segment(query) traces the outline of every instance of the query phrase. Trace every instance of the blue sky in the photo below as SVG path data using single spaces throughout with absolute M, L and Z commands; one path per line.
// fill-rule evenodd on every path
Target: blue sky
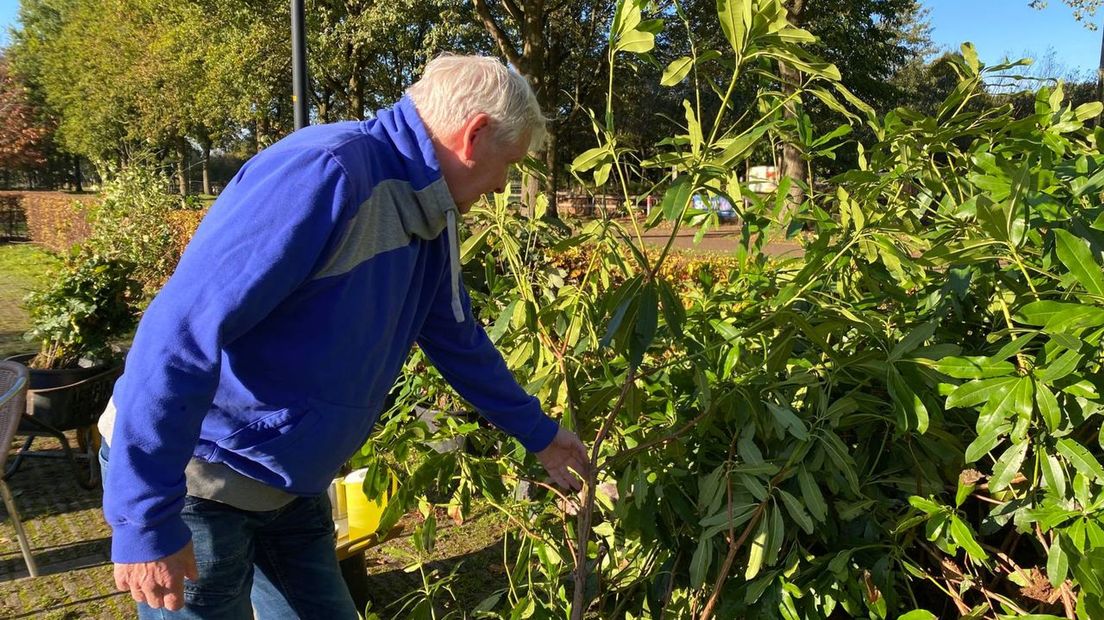
M 18 11 L 19 0 L 0 0 L 0 45 L 5 45 L 9 42 L 8 32 L 8 28 L 15 25 Z
M 1094 78 L 1100 55 L 1101 30 L 1090 31 L 1074 19 L 1071 9 L 1060 0 L 1050 0 L 1045 10 L 1030 9 L 1029 0 L 922 0 L 922 4 L 930 9 L 929 19 L 933 28 L 932 39 L 939 47 L 957 50 L 962 41 L 971 41 L 977 48 L 982 61 L 993 65 L 1006 55 L 1017 59 L 1025 55 L 1041 58 L 1053 48 L 1055 63 L 1073 71 L 1086 72 Z M 1104 14 L 1098 13 L 1094 21 L 1100 26 L 1104 21 Z
M 1030 8 L 1027 0 L 921 0 L 931 10 L 930 19 L 933 27 L 932 38 L 939 47 L 957 50 L 962 41 L 970 40 L 975 44 L 983 61 L 992 64 L 1006 55 L 1019 57 L 1025 54 L 1041 57 L 1053 48 L 1055 62 L 1068 70 L 1095 73 L 1100 53 L 1101 31 L 1092 32 L 1074 20 L 1070 9 L 1060 0 L 1050 0 L 1048 9 L 1037 11 Z M 15 24 L 19 0 L 0 0 L 0 45 L 7 42 L 7 28 Z M 1097 15 L 1096 24 L 1104 24 L 1104 15 Z

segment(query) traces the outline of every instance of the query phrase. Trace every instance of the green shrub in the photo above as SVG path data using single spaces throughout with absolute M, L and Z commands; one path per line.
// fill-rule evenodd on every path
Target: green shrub
M 74 249 L 48 281 L 46 287 L 27 296 L 26 305 L 30 314 L 31 328 L 25 337 L 40 344 L 40 350 L 29 366 L 44 369 L 74 367 L 82 360 L 105 363 L 114 357 L 110 342 L 133 328 L 137 319 L 136 304 L 142 290 L 133 276 L 134 266 L 124 260 L 103 255 L 90 248 Z
M 102 199 L 92 215 L 90 236 L 84 243 L 100 254 L 110 256 L 134 266 L 134 277 L 141 283 L 145 300 L 151 299 L 171 274 L 179 259 L 179 253 L 175 227 L 172 218 L 181 206 L 180 197 L 169 193 L 165 179 L 157 170 L 133 162 L 116 173 L 111 180 L 105 183 L 101 195 Z
M 637 221 L 596 220 L 574 238 L 565 238 L 542 221 L 521 218 L 500 199 L 477 215 L 481 228 L 464 244 L 473 300 L 508 364 L 551 412 L 592 446 L 596 470 L 589 486 L 612 485 L 616 492 L 585 494 L 578 517 L 565 518 L 556 494 L 541 489 L 533 500 L 514 503 L 502 479 L 542 481 L 539 469 L 516 445 L 471 424 L 445 424 L 445 434 L 465 434 L 475 446 L 502 446 L 469 454 L 432 454 L 424 428 L 407 412 L 412 403 L 425 400 L 463 408 L 417 354 L 404 373 L 399 402 L 364 452 L 425 451 L 384 515 L 390 523 L 432 489 L 453 488 L 447 508 L 463 512 L 479 496 L 500 507 L 517 527 L 508 543 L 508 580 L 481 608 L 512 617 L 677 618 L 898 618 L 1104 617 L 1104 435 L 1104 268 L 1104 129 L 1086 126 L 1102 112 L 1099 103 L 1071 109 L 1057 84 L 1038 91 L 1033 115 L 1017 121 L 1009 108 L 974 105 L 988 77 L 1016 66 L 982 67 L 969 44 L 951 63 L 960 83 L 931 117 L 902 108 L 880 118 L 834 83 L 833 70 L 793 46 L 809 37 L 788 27 L 779 2 L 759 0 L 717 3 L 730 50 L 674 61 L 663 81 L 675 85 L 710 55 L 734 71 L 768 72 L 776 60 L 799 66 L 805 76 L 798 92 L 778 92 L 768 74 L 756 107 L 761 116 L 736 122 L 724 96 L 711 126 L 688 99 L 686 117 L 640 166 L 675 171 L 651 222 L 705 229 L 715 222 L 690 204 L 695 192 L 723 193 L 743 210 L 744 250 L 736 255 L 737 278 L 705 272 L 674 287 L 665 277 L 670 245 L 657 256 L 645 249 Z M 834 179 L 830 192 L 810 191 L 796 222 L 810 229 L 803 259 L 770 260 L 759 244 L 769 231 L 800 228 L 778 220 L 790 180 L 760 200 L 732 173 L 758 142 L 769 139 L 807 139 L 806 150 L 838 149 L 847 127 L 817 137 L 797 132 L 782 110 L 795 97 L 816 97 L 850 122 L 868 125 L 876 139 L 856 148 L 859 167 Z M 593 175 L 595 186 L 619 184 L 639 156 L 618 146 L 613 107 L 594 117 L 598 145 L 575 159 L 574 171 Z M 610 74 L 626 52 L 646 52 L 656 24 L 641 20 L 639 2 L 620 2 L 610 37 Z M 637 198 L 624 191 L 624 205 L 637 210 Z M 554 261 L 572 248 L 570 264 Z

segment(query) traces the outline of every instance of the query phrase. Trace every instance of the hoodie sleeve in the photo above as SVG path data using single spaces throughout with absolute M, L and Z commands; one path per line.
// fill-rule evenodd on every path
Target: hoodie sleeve
M 543 412 L 537 399 L 524 391 L 518 384 L 483 328 L 473 317 L 466 288 L 461 285 L 460 296 L 464 317 L 459 323 L 453 315 L 451 284 L 448 278 L 444 278 L 434 301 L 433 307 L 417 341 L 419 345 L 445 378 L 460 395 L 473 404 L 483 417 L 500 429 L 518 439 L 529 452 L 539 452 L 548 446 L 558 431 L 559 425 Z
M 308 278 L 325 251 L 350 190 L 345 172 L 329 152 L 319 149 L 293 151 L 272 149 L 253 158 L 226 188 L 200 226 L 169 281 L 144 313 L 127 359 L 125 373 L 116 386 L 113 397 L 118 413 L 109 443 L 111 461 L 105 481 L 104 514 L 113 531 L 112 560 L 123 564 L 157 560 L 180 550 L 192 537 L 180 516 L 186 492 L 184 471 L 197 443 L 202 422 L 219 383 L 222 348 L 262 320 L 302 282 Z

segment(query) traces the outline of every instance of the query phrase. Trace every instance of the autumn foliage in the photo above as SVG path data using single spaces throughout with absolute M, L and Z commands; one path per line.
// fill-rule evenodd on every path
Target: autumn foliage
M 9 64 L 5 56 L 0 56 L 0 169 L 17 170 L 25 170 L 46 165 L 45 144 L 51 133 L 48 123 L 42 120 L 38 109 L 27 96 L 27 88 L 9 71 Z

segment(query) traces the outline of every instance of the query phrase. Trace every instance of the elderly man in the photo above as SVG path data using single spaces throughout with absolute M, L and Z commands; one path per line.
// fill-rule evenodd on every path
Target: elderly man
M 504 190 L 509 166 L 521 160 L 542 135 L 544 120 L 525 78 L 491 58 L 446 56 L 434 60 L 401 101 L 369 121 L 314 126 L 296 132 L 249 160 L 211 208 L 166 286 L 146 312 L 100 428 L 105 440 L 105 515 L 113 530 L 112 557 L 117 585 L 138 601 L 139 617 L 234 618 L 354 618 L 358 615 L 338 570 L 326 489 L 339 468 L 364 443 L 413 344 L 417 343 L 451 384 L 489 420 L 535 454 L 557 484 L 577 490 L 580 483 L 572 472 L 587 468 L 586 450 L 575 435 L 558 427 L 518 385 L 472 312 L 460 275 L 456 221 L 482 194 Z

